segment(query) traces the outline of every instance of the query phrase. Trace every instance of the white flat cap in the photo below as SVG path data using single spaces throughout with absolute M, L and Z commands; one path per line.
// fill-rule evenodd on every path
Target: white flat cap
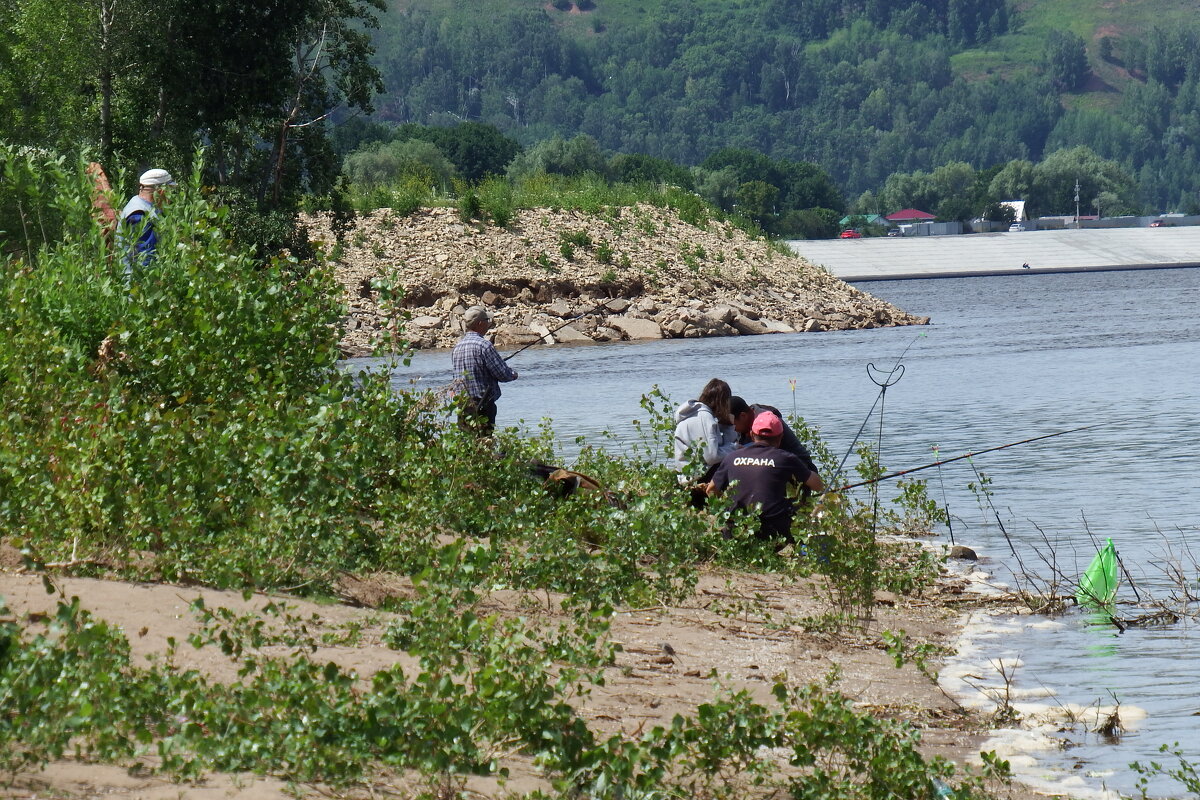
M 143 173 L 139 178 L 139 185 L 144 186 L 177 185 L 171 174 L 166 169 L 152 169 Z

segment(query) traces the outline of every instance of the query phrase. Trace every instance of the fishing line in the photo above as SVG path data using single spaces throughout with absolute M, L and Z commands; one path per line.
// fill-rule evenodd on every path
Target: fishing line
M 938 465 L 938 475 L 941 492 L 943 496 L 943 503 L 946 513 L 946 521 L 952 546 L 956 544 L 953 531 L 950 511 L 940 464 Z M 932 449 L 935 456 L 935 460 L 940 460 L 940 453 L 938 444 L 933 444 Z
M 992 502 L 990 493 L 984 483 L 983 478 L 974 464 L 972 459 L 968 457 L 968 463 L 971 467 L 979 482 L 980 490 L 984 497 L 995 518 L 999 528 L 1007 542 L 1014 557 L 1015 558 L 1023 576 L 1028 574 L 1022 560 L 1013 543 L 1010 536 L 1005 527 L 997 510 Z
M 1032 437 L 998 446 L 984 449 L 910 468 L 889 473 L 876 478 L 842 486 L 838 488 L 827 490 L 827 493 L 844 491 L 939 466 L 986 453 L 993 452 L 1032 442 L 1053 438 L 1071 433 L 1120 423 L 1128 420 L 1113 420 L 1105 422 L 1082 426 L 1049 434 Z

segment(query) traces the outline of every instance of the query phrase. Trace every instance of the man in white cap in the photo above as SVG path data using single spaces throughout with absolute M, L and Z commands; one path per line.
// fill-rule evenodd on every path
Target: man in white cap
M 124 251 L 127 278 L 131 276 L 135 267 L 145 266 L 152 261 L 158 240 L 154 225 L 165 195 L 165 187 L 177 185 L 170 173 L 164 169 L 151 169 L 139 176 L 139 191 L 127 203 L 121 212 L 118 233 L 119 250 Z
M 482 306 L 473 306 L 464 313 L 463 321 L 467 331 L 452 349 L 452 367 L 456 377 L 460 380 L 468 396 L 459 418 L 460 426 L 477 432 L 481 435 L 490 435 L 494 429 L 497 412 L 496 401 L 502 394 L 498 383 L 516 380 L 519 374 L 510 368 L 497 352 L 493 344 L 483 337 L 491 326 L 491 314 Z

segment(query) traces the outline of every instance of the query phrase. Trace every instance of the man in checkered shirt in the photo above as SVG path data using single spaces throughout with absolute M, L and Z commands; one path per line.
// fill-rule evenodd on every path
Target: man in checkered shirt
M 493 345 L 484 336 L 491 326 L 491 315 L 483 306 L 473 306 L 466 311 L 463 318 L 466 330 L 462 338 L 455 345 L 452 352 L 452 368 L 468 396 L 459 418 L 460 426 L 477 432 L 481 435 L 490 435 L 494 428 L 497 412 L 496 401 L 502 394 L 498 383 L 516 380 L 519 374 L 510 368 L 500 356 Z

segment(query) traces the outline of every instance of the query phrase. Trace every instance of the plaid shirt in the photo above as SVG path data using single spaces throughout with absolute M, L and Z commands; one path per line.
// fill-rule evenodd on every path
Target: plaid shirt
M 482 402 L 497 399 L 501 393 L 498 383 L 511 381 L 516 378 L 516 373 L 507 366 L 492 344 L 475 331 L 467 331 L 454 347 L 452 353 L 452 367 L 460 386 L 464 387 L 471 397 Z

